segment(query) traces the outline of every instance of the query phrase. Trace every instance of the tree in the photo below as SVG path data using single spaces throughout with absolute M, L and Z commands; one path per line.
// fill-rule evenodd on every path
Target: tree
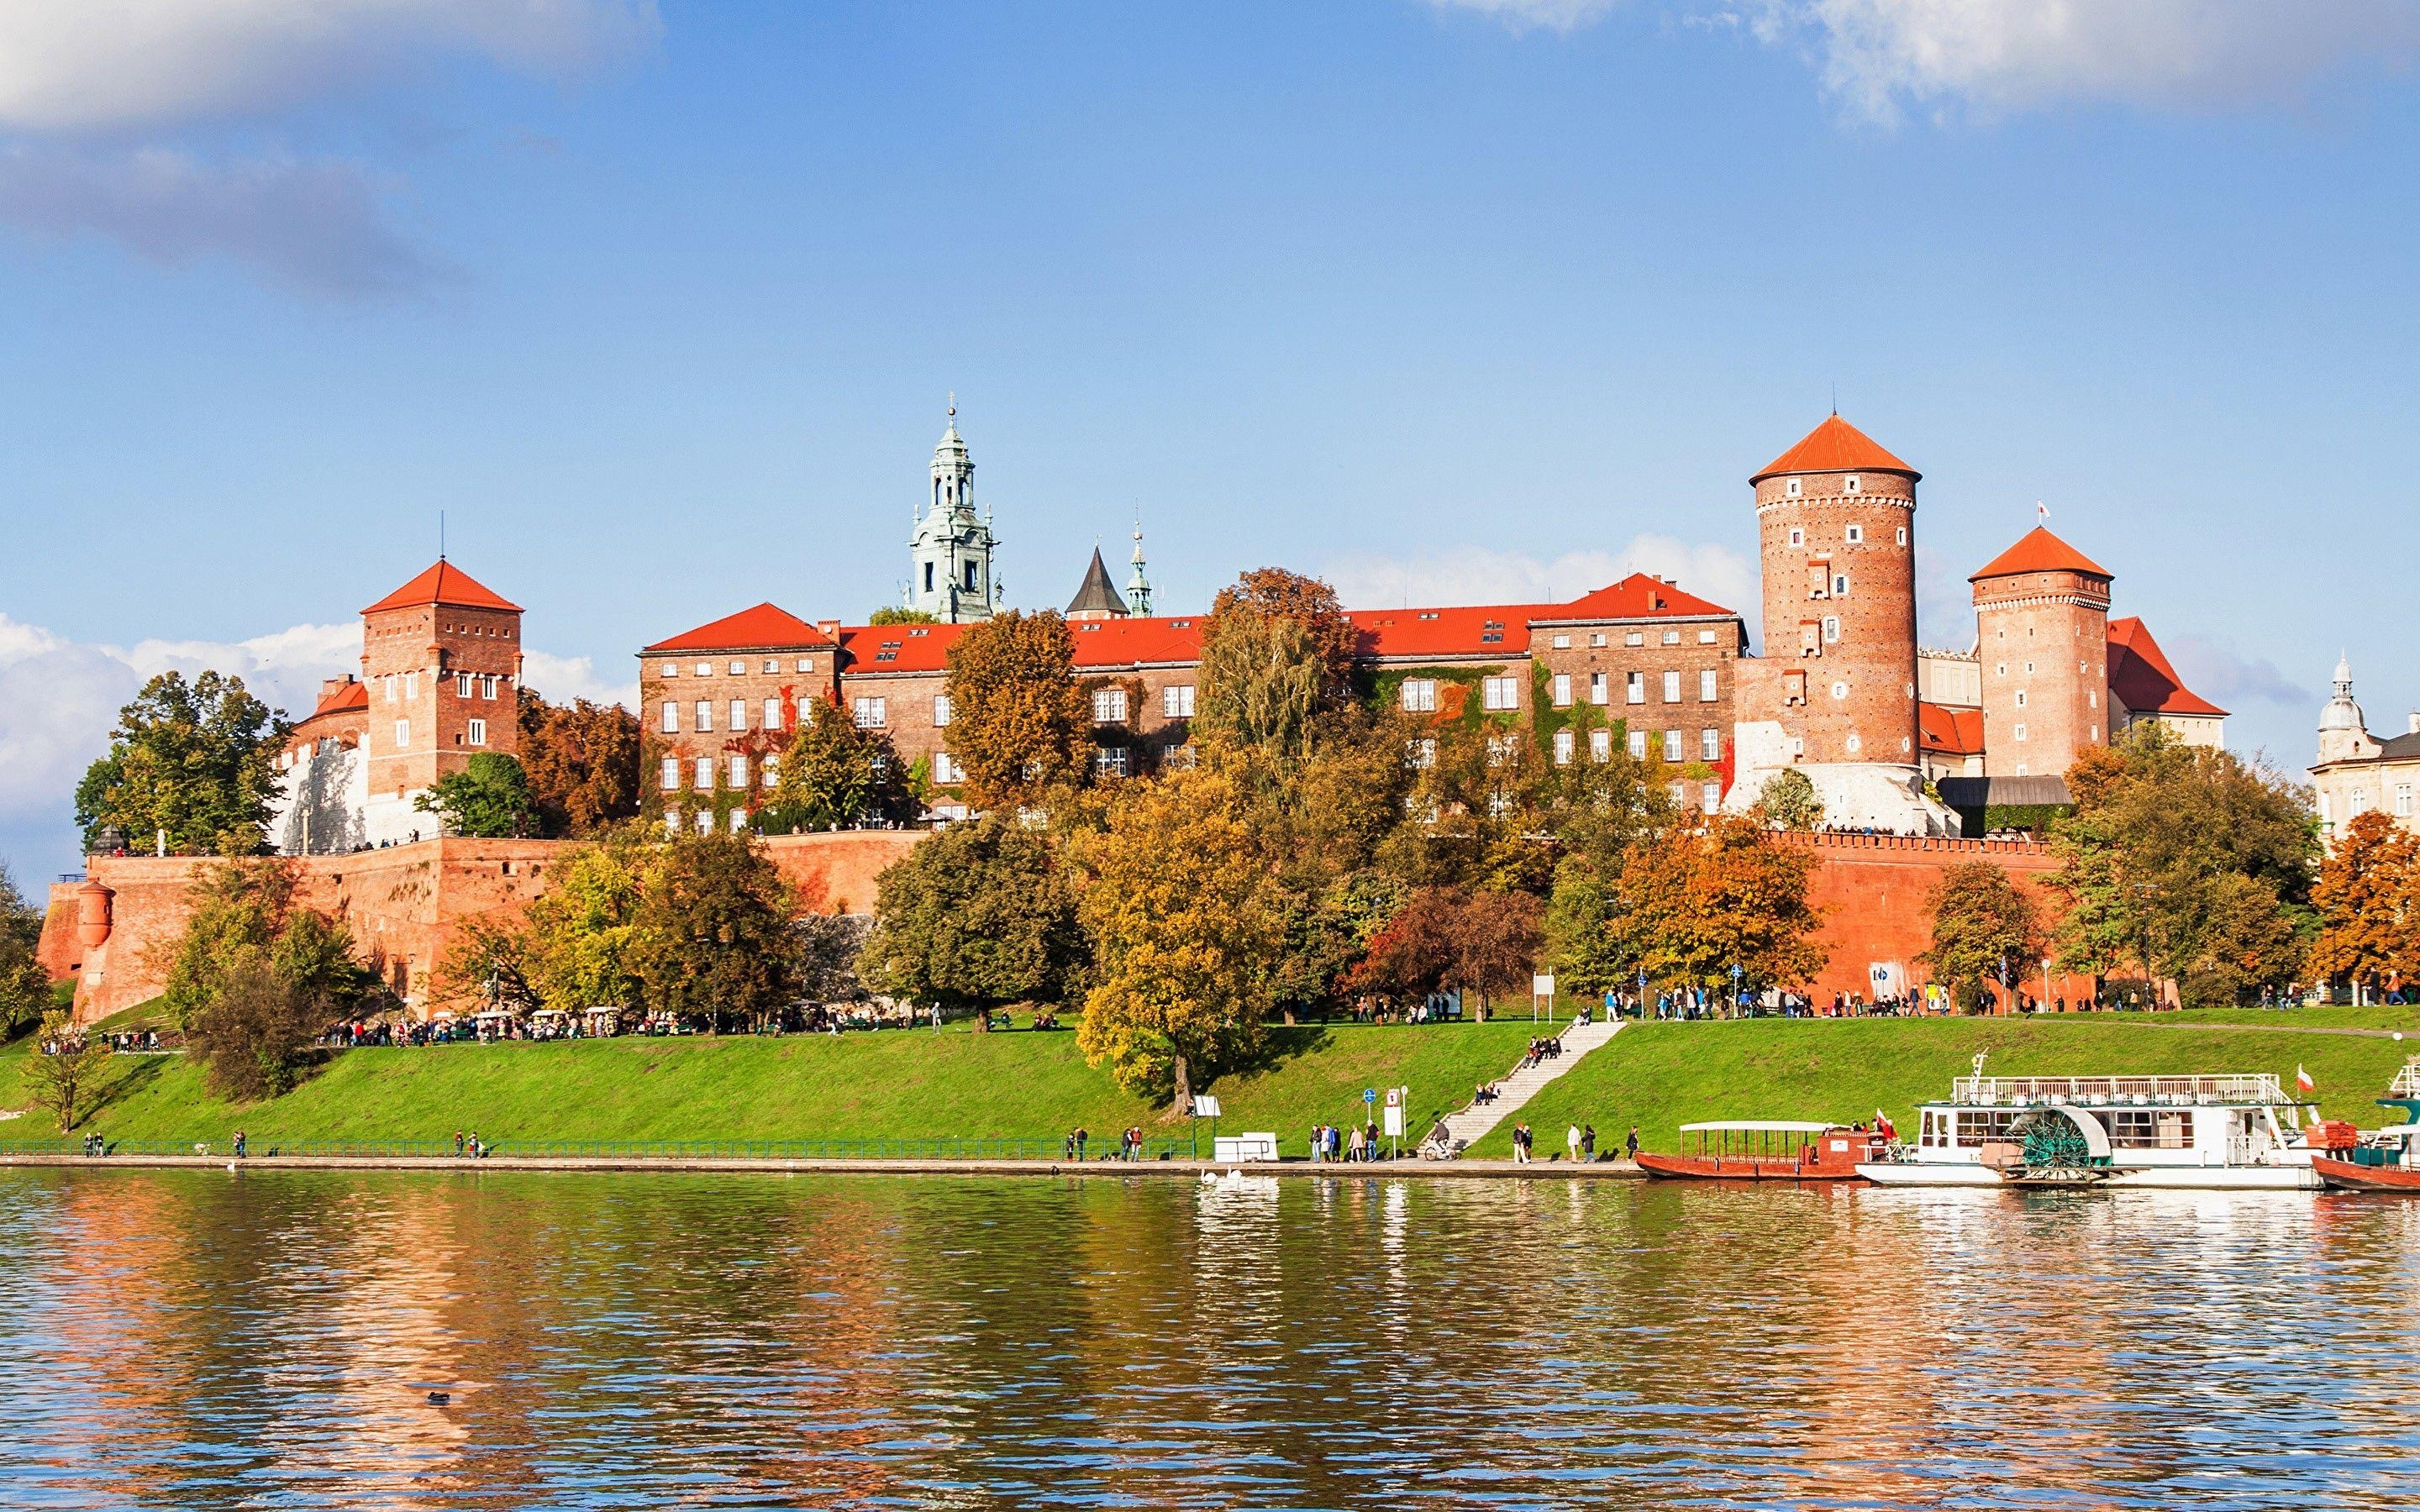
M 805 913 L 792 920 L 791 930 L 799 996 L 813 1001 L 829 1002 L 855 996 L 861 989 L 855 968 L 872 924 L 863 915 Z
M 187 890 L 191 911 L 185 931 L 174 941 L 162 1001 L 168 1019 L 180 1029 L 191 1033 L 239 973 L 254 967 L 269 970 L 314 1003 L 327 1005 L 331 1021 L 376 987 L 377 976 L 359 958 L 349 931 L 342 923 L 296 903 L 300 872 L 292 861 L 277 858 L 228 860 L 198 872 Z
M 2077 810 L 2052 825 L 2053 844 L 2066 862 L 2056 885 L 2069 903 L 2060 936 L 2063 956 L 2102 975 L 2131 963 L 2176 982 L 2180 1000 L 2196 1004 L 2238 1002 L 2262 983 L 2283 983 L 2304 961 L 2296 939 L 2314 922 L 2309 904 L 2319 844 L 2307 794 L 2269 769 L 2224 750 L 2183 746 L 2155 724 L 2139 727 L 2116 747 L 2086 752 L 2066 775 Z
M 1567 855 L 1558 865 L 1545 919 L 1546 961 L 1562 991 L 1593 999 L 1635 983 L 1641 964 L 1635 942 L 1621 924 L 1618 859 L 1609 865 L 1593 855 Z
M 1443 987 L 1459 960 L 1455 933 L 1461 915 L 1460 899 L 1451 888 L 1427 886 L 1412 893 L 1405 903 L 1371 939 L 1364 957 L 1344 980 L 1347 992 L 1369 995 L 1389 1004 L 1400 1005 L 1421 1000 Z
M 1821 969 L 1827 953 L 1810 938 L 1820 921 L 1806 895 L 1817 858 L 1805 850 L 1772 843 L 1753 819 L 1713 816 L 1701 831 L 1670 833 L 1637 846 L 1621 869 L 1618 889 L 1621 905 L 1618 926 L 1630 934 L 1640 964 L 1652 979 L 1728 991 L 1733 981 L 1750 992 L 1806 980 Z
M 1107 1064 L 1122 1087 L 1186 1111 L 1195 1084 L 1249 1060 L 1261 1047 L 1271 994 L 1265 964 L 1282 943 L 1279 921 L 1268 905 L 1268 872 L 1250 833 L 1230 811 L 1234 795 L 1228 782 L 1210 772 L 1179 772 L 1161 781 L 1133 784 L 1111 809 L 1107 831 L 1090 839 L 1079 851 L 1087 876 L 1079 914 L 1094 948 L 1095 983 L 1086 998 L 1078 1040 L 1092 1065 Z
M 2383 810 L 2372 809 L 2354 816 L 2322 864 L 2311 897 L 2320 926 L 2310 954 L 2309 969 L 2319 978 L 2378 988 L 2420 975 L 2420 842 Z
M 1214 598 L 1212 611 L 1202 629 L 1205 651 L 1218 636 L 1223 617 L 1248 615 L 1290 622 L 1303 629 L 1321 667 L 1320 699 L 1325 706 L 1342 703 L 1350 694 L 1359 635 L 1331 587 L 1324 581 L 1277 567 L 1248 570 Z
M 23 1075 L 36 1103 L 54 1116 L 62 1135 L 73 1130 L 84 1108 L 84 1098 L 101 1061 L 109 1054 L 106 1041 L 94 1041 L 73 1025 L 67 1011 L 53 1009 L 42 1016 L 40 1052 L 29 1057 Z
M 1192 735 L 1211 756 L 1249 748 L 1283 761 L 1297 761 L 1309 756 L 1319 718 L 1328 705 L 1328 672 L 1311 631 L 1300 622 L 1239 607 L 1212 617 L 1204 628 Z
M 1496 995 L 1512 993 L 1528 985 L 1543 949 L 1544 904 L 1536 896 L 1524 892 L 1481 892 L 1464 901 L 1457 922 L 1452 980 L 1461 987 L 1478 992 L 1482 1010 Z
M 38 1023 L 54 999 L 53 986 L 38 957 L 42 917 L 22 895 L 4 864 L 0 864 L 0 1040 L 13 1039 L 28 1026 Z
M 160 835 L 177 852 L 234 856 L 256 854 L 263 846 L 271 802 L 281 788 L 273 764 L 290 729 L 285 717 L 250 694 L 240 678 L 206 671 L 190 684 L 176 671 L 154 676 L 121 711 L 109 750 L 89 767 L 75 791 L 75 814 L 89 850 L 103 829 L 117 829 L 135 846 L 147 846 Z
M 906 822 L 914 818 L 918 808 L 905 782 L 906 771 L 886 733 L 863 729 L 827 699 L 812 699 L 799 705 L 796 733 L 781 758 L 774 795 L 760 816 L 768 826 L 816 831 L 850 827 L 873 820 Z
M 545 1007 L 578 1015 L 592 1007 L 635 1008 L 644 990 L 635 963 L 641 904 L 661 854 L 631 825 L 578 848 L 553 864 L 554 886 L 530 903 L 526 933 L 505 931 L 486 941 L 474 940 L 452 974 L 458 990 L 480 988 L 491 976 L 525 981 L 532 996 Z
M 431 789 L 414 796 L 415 809 L 438 814 L 448 831 L 458 836 L 488 839 L 522 837 L 530 833 L 538 817 L 529 782 L 520 763 L 511 755 L 482 750 L 470 756 L 463 769 L 441 777 Z
M 299 1082 L 316 1039 L 344 1011 L 329 995 L 290 980 L 262 962 L 245 962 L 230 974 L 216 996 L 187 1028 L 188 1052 L 202 1062 L 208 1086 L 218 1097 L 234 1102 L 252 1102 L 283 1095 Z
M 636 716 L 617 704 L 599 704 L 580 698 L 566 705 L 553 705 L 525 687 L 520 693 L 518 728 L 520 761 L 541 833 L 551 838 L 589 836 L 639 813 L 643 734 Z
M 1757 815 L 1773 827 L 1794 831 L 1814 831 L 1822 826 L 1826 810 L 1810 779 L 1799 768 L 1788 766 L 1768 779 L 1760 791 L 1755 809 Z
M 867 622 L 870 625 L 878 626 L 908 625 L 929 625 L 940 623 L 931 612 L 892 606 L 878 608 L 871 613 Z
M 792 905 L 787 887 L 768 856 L 748 837 L 717 830 L 678 836 L 668 842 L 647 871 L 635 912 L 628 965 L 637 979 L 646 1006 L 659 1011 L 762 1018 L 788 1002 L 796 989 L 797 964 L 791 933 Z
M 964 777 L 969 800 L 980 808 L 1010 807 L 1031 802 L 1053 788 L 1081 785 L 1090 769 L 1090 706 L 1074 675 L 1074 641 L 1063 619 L 1053 610 L 1029 615 L 1013 610 L 968 626 L 950 645 L 946 687 L 953 705 L 948 746 Z
M 951 825 L 917 846 L 878 877 L 876 922 L 860 957 L 859 973 L 875 991 L 908 1001 L 979 1012 L 1019 1001 L 1062 1003 L 1083 972 L 1083 938 L 1077 920 L 1073 887 L 1047 838 L 1004 815 Z
M 1930 965 L 1935 980 L 1952 990 L 1962 1010 L 1974 1012 L 1983 1005 L 1985 983 L 1995 980 L 2022 980 L 2043 951 L 2042 931 L 2035 900 L 2000 867 L 1979 860 L 1949 866 L 1928 896 L 1933 943 L 1918 959 Z

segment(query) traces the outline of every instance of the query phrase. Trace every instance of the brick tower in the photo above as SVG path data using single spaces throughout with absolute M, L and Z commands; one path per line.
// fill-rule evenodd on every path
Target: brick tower
M 436 836 L 437 817 L 415 810 L 411 798 L 484 750 L 517 756 L 517 709 L 521 662 L 520 609 L 442 560 L 364 611 L 363 679 L 368 694 L 365 829 L 371 843 Z
M 1759 520 L 1763 594 L 1764 659 L 1779 667 L 1775 711 L 1792 763 L 1917 766 L 1916 632 L 1913 578 L 1916 471 L 1835 414 L 1751 478 Z
M 1977 614 L 1987 776 L 2061 776 L 2084 750 L 2106 744 L 2109 731 L 2108 627 L 2112 575 L 2040 525 L 1970 578 Z

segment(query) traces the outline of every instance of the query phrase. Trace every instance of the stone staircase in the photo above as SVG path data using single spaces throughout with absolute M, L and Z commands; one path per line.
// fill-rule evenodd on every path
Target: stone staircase
M 1485 1104 L 1469 1104 L 1442 1119 L 1419 1146 L 1419 1154 L 1423 1159 L 1450 1159 L 1518 1112 L 1545 1086 L 1571 1070 L 1589 1053 L 1611 1040 L 1621 1029 L 1624 1021 L 1597 1018 L 1585 1025 L 1567 1026 L 1561 1032 L 1562 1054 L 1509 1074 L 1498 1081 L 1497 1100 Z

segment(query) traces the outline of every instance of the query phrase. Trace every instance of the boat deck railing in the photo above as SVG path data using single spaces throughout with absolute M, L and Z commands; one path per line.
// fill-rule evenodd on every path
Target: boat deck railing
M 2409 1058 L 2394 1078 L 2390 1088 L 2390 1096 L 2404 1098 L 2420 1098 L 2420 1055 Z
M 2049 1103 L 2164 1105 L 2280 1104 L 2290 1103 L 2277 1076 L 2266 1072 L 2198 1075 L 1991 1077 L 1972 1076 L 1955 1079 L 1952 1101 L 1962 1104 L 2018 1106 Z

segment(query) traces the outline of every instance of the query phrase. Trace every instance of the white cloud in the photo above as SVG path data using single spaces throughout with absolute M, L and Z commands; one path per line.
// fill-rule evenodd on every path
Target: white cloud
M 1665 577 L 1685 591 L 1741 612 L 1753 633 L 1760 618 L 1758 579 L 1754 564 L 1737 552 L 1720 545 L 1687 543 L 1670 535 L 1641 533 L 1617 551 L 1576 551 L 1547 559 L 1476 547 L 1418 557 L 1356 556 L 1336 560 L 1325 574 L 1347 607 L 1379 609 L 1404 606 L 1556 602 L 1571 599 L 1640 571 Z
M 0 150 L 0 220 L 25 232 L 59 239 L 92 233 L 119 242 L 149 260 L 171 266 L 218 256 L 247 264 L 295 288 L 332 299 L 371 298 L 417 293 L 444 279 L 447 271 L 390 222 L 374 183 L 355 165 L 340 162 L 301 162 L 273 158 L 212 164 L 181 151 L 154 147 L 119 153 L 22 147 Z
M 2242 712 L 2247 704 L 2257 703 L 2308 711 L 2314 720 L 2326 700 L 2325 692 L 2302 687 L 2270 659 L 2239 652 L 2221 640 L 2189 634 L 2163 640 L 2163 646 L 2189 689 L 2228 709 Z
M 591 656 L 564 657 L 533 651 L 524 653 L 523 678 L 528 687 L 552 703 L 563 703 L 579 697 L 602 704 L 618 704 L 636 710 L 638 701 L 635 679 L 616 684 L 597 676 Z
M 1596 23 L 1611 13 L 1620 0 L 1430 0 L 1431 5 L 1440 10 L 1473 12 L 1497 22 L 1517 33 L 1542 29 L 1568 33 Z
M 2402 69 L 2420 56 L 2420 8 L 2406 0 L 1719 0 L 1699 18 L 1741 23 L 1764 41 L 1806 48 L 1813 54 L 1825 91 L 1854 115 L 1894 122 L 1907 107 L 1945 115 L 1960 108 L 1993 116 L 2073 101 L 2111 101 L 2167 109 L 2220 110 L 2293 100 L 2319 80 L 2356 68 Z
M 551 76 L 584 71 L 652 44 L 661 26 L 653 0 L 10 0 L 0 10 L 0 123 L 40 130 L 84 130 L 262 114 L 445 55 L 475 55 L 518 71 Z

